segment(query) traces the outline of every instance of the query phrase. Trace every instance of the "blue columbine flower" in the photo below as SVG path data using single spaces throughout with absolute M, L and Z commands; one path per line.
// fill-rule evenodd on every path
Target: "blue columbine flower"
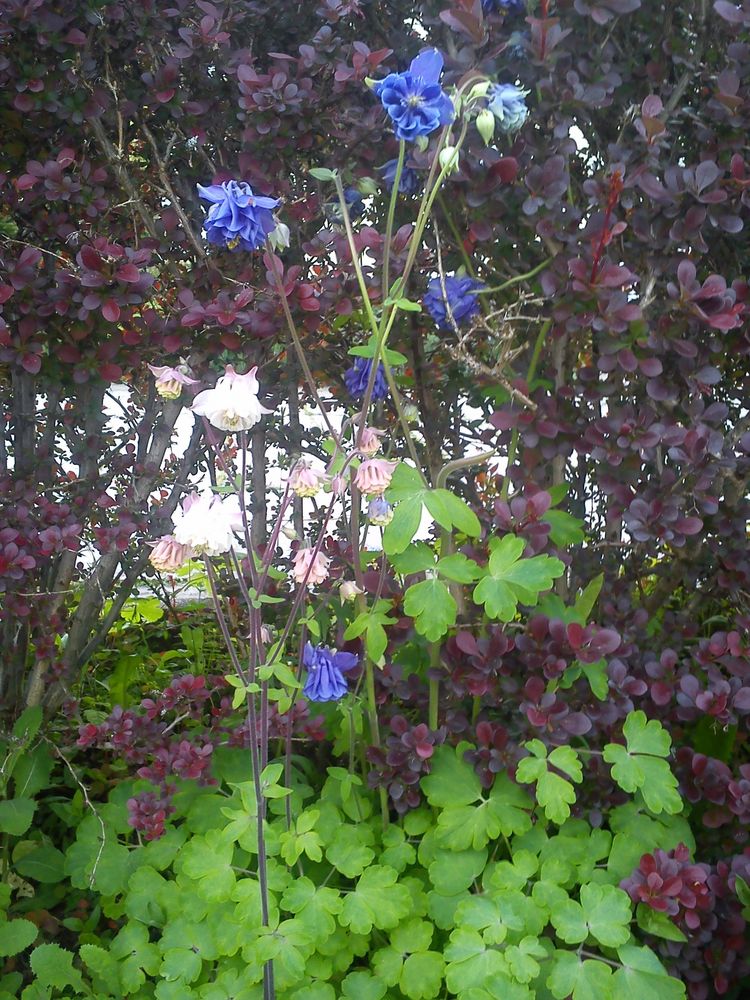
M 446 294 L 453 319 L 457 325 L 472 318 L 479 310 L 480 306 L 476 291 L 485 287 L 484 283 L 469 277 L 446 276 L 444 280 Z M 423 300 L 423 304 L 439 328 L 447 330 L 453 329 L 449 319 L 439 277 L 433 278 L 428 284 L 428 290 Z
M 368 509 L 368 519 L 374 525 L 386 527 L 394 517 L 392 505 L 381 496 L 376 496 L 369 502 Z
M 416 193 L 421 187 L 421 181 L 417 172 L 411 168 L 403 166 L 399 184 L 399 192 L 403 194 L 412 195 Z M 391 190 L 394 183 L 398 161 L 395 157 L 376 169 L 379 170 L 388 189 Z
M 357 400 L 364 396 L 371 372 L 372 359 L 356 357 L 353 366 L 344 373 L 344 380 L 347 390 Z M 379 362 L 373 388 L 372 401 L 384 399 L 388 396 L 388 386 L 382 362 Z
M 485 13 L 491 13 L 496 11 L 511 14 L 522 13 L 526 11 L 525 0 L 482 0 L 482 8 Z
M 363 215 L 365 211 L 365 206 L 362 193 L 353 187 L 347 187 L 344 191 L 344 199 L 347 206 L 348 213 L 351 221 L 354 221 Z M 336 225 L 342 225 L 344 220 L 342 211 L 338 200 L 326 203 L 325 208 L 326 215 L 330 222 Z
M 505 83 L 492 85 L 487 93 L 488 108 L 494 115 L 501 129 L 509 134 L 522 126 L 528 115 L 528 109 L 524 100 L 529 92 L 512 84 Z
M 384 80 L 376 82 L 373 89 L 395 126 L 395 134 L 400 139 L 411 141 L 420 136 L 428 135 L 442 125 L 450 123 L 455 115 L 452 102 L 442 89 L 439 82 L 443 67 L 443 56 L 436 48 L 422 53 L 412 61 L 408 70 L 400 73 L 391 73 Z
M 272 212 L 279 204 L 279 200 L 261 196 L 256 196 L 248 183 L 232 180 L 218 185 L 205 186 L 197 185 L 199 196 L 212 204 L 203 223 L 208 243 L 233 249 L 255 250 L 263 245 L 267 236 L 275 229 L 277 224 Z
M 309 701 L 318 702 L 338 701 L 348 693 L 348 685 L 342 673 L 356 667 L 359 658 L 352 653 L 336 651 L 325 646 L 317 646 L 307 643 L 304 650 L 303 661 L 307 671 L 307 678 L 302 692 Z

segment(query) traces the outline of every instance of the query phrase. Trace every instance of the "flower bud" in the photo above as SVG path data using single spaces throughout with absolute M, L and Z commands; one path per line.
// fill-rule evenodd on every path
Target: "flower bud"
M 369 196 L 377 194 L 379 189 L 378 183 L 374 178 L 368 177 L 358 178 L 357 185 L 360 194 L 364 196 Z
M 290 230 L 288 226 L 283 223 L 278 222 L 275 229 L 269 234 L 268 239 L 270 246 L 277 252 L 289 247 L 290 243 Z
M 459 153 L 455 146 L 446 146 L 440 151 L 438 159 L 440 167 L 446 171 L 448 175 L 457 172 L 459 168 Z
M 371 524 L 384 527 L 393 519 L 394 514 L 392 506 L 381 496 L 377 496 L 371 500 L 368 506 L 368 518 Z
M 298 535 L 294 528 L 290 525 L 284 525 L 281 529 L 281 533 L 288 539 L 291 541 L 294 541 L 298 539 Z
M 342 600 L 347 601 L 354 601 L 356 597 L 364 592 L 354 581 L 342 581 L 340 588 L 340 595 Z
M 336 474 L 331 481 L 331 490 L 334 495 L 341 496 L 346 492 L 347 486 L 346 478 L 340 474 Z
M 419 422 L 420 416 L 419 410 L 417 406 L 411 403 L 403 405 L 403 413 L 407 422 L 411 424 Z
M 489 109 L 485 108 L 478 113 L 476 120 L 476 126 L 479 133 L 487 146 L 493 137 L 495 128 L 495 116 Z
M 426 135 L 417 135 L 414 141 L 414 144 L 420 152 L 425 152 L 429 144 L 429 141 Z
M 193 550 L 189 545 L 178 543 L 173 535 L 165 535 L 155 542 L 148 543 L 153 547 L 149 559 L 154 568 L 161 572 L 174 572 L 186 563 L 193 555 Z
M 471 101 L 485 97 L 488 91 L 491 82 L 488 80 L 484 80 L 474 85 L 468 95 L 468 100 Z
M 357 447 L 358 452 L 368 458 L 374 456 L 381 448 L 381 443 L 380 439 L 385 433 L 384 431 L 369 427 L 365 427 L 362 431 Z

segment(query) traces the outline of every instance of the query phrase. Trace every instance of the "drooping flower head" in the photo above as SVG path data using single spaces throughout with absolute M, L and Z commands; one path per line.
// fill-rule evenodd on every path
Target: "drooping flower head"
M 357 451 L 362 455 L 366 457 L 372 457 L 380 451 L 382 444 L 380 439 L 385 435 L 385 431 L 367 426 L 365 426 L 357 440 Z
M 511 133 L 519 129 L 524 123 L 528 115 L 528 110 L 525 99 L 529 92 L 509 83 L 493 84 L 487 92 L 488 108 L 494 115 L 501 130 L 507 133 Z
M 399 192 L 408 195 L 412 195 L 418 192 L 422 185 L 419 175 L 414 169 L 404 165 L 402 171 L 399 182 Z M 378 169 L 388 190 L 392 190 L 395 179 L 398 160 L 394 158 L 381 165 Z
M 356 399 L 360 399 L 364 397 L 371 371 L 372 359 L 356 357 L 352 367 L 344 373 L 344 382 L 349 393 Z M 384 400 L 388 395 L 388 387 L 383 364 L 379 362 L 373 388 L 372 401 Z
M 315 496 L 323 487 L 327 481 L 327 477 L 313 468 L 310 462 L 300 459 L 295 465 L 289 476 L 289 486 L 296 496 L 303 498 Z
M 354 483 L 361 493 L 371 496 L 378 496 L 383 494 L 390 484 L 393 474 L 398 462 L 381 459 L 369 459 L 362 462 L 356 472 Z
M 450 123 L 454 116 L 453 104 L 439 83 L 443 68 L 443 56 L 436 48 L 422 53 L 411 62 L 409 69 L 400 73 L 392 73 L 374 85 L 373 89 L 395 126 L 395 133 L 398 138 L 408 141 L 430 134 L 442 125 Z
M 444 280 L 446 297 L 454 322 L 458 325 L 472 318 L 479 310 L 480 306 L 476 291 L 485 287 L 483 283 L 475 279 L 468 277 L 446 276 Z M 440 278 L 433 278 L 428 284 L 428 290 L 423 300 L 423 305 L 440 329 L 449 330 L 453 328 L 449 318 Z
M 204 221 L 207 242 L 233 250 L 240 248 L 250 251 L 260 248 L 278 225 L 271 212 L 279 205 L 279 200 L 262 196 L 256 196 L 249 183 L 232 180 L 221 184 L 206 186 L 196 185 L 201 198 L 209 202 L 211 206 Z
M 347 601 L 354 601 L 358 595 L 365 593 L 363 589 L 359 587 L 355 581 L 348 580 L 342 582 L 340 586 L 340 595 L 342 600 Z
M 183 501 L 181 510 L 176 512 L 173 518 L 175 525 L 173 536 L 176 542 L 191 549 L 195 555 L 218 556 L 227 553 L 234 544 L 234 534 L 243 531 L 242 516 L 237 496 L 222 497 L 208 493 L 201 495 L 194 492 Z
M 155 378 L 155 386 L 157 394 L 163 398 L 171 400 L 179 398 L 183 386 L 197 383 L 197 380 L 190 377 L 178 368 L 167 366 L 153 366 L 149 364 L 147 366 Z
M 177 542 L 174 535 L 166 535 L 153 542 L 147 543 L 153 547 L 149 559 L 154 568 L 161 572 L 174 572 L 183 566 L 195 554 L 190 546 Z
M 273 412 L 260 405 L 258 398 L 259 384 L 256 377 L 257 365 L 244 375 L 237 374 L 232 365 L 227 365 L 223 376 L 218 379 L 215 388 L 200 392 L 195 398 L 191 408 L 194 413 L 200 416 L 205 416 L 214 427 L 229 432 L 247 430 L 251 428 L 261 419 L 262 415 Z
M 348 686 L 342 672 L 353 669 L 358 664 L 358 657 L 354 654 L 307 643 L 303 656 L 303 662 L 307 670 L 307 677 L 303 690 L 304 696 L 310 701 L 319 702 L 338 701 L 348 693 Z
M 362 216 L 365 212 L 365 207 L 363 195 L 357 188 L 351 187 L 344 188 L 344 199 L 350 220 L 354 221 Z M 326 203 L 324 208 L 327 219 L 334 225 L 342 225 L 344 221 L 343 213 L 338 199 Z
M 294 557 L 293 562 L 292 576 L 296 583 L 300 585 L 305 584 L 311 587 L 323 582 L 328 576 L 329 572 L 330 558 L 326 556 L 319 550 L 316 555 L 314 548 L 300 548 Z
M 376 496 L 369 502 L 368 509 L 368 518 L 371 524 L 383 527 L 387 526 L 393 518 L 393 509 L 390 503 L 385 500 L 383 496 Z

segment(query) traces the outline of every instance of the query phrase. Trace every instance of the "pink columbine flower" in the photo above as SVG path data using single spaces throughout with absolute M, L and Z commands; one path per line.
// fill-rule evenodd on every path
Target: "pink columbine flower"
M 314 586 L 324 581 L 328 576 L 329 572 L 330 558 L 326 556 L 320 551 L 314 555 L 314 548 L 301 548 L 294 557 L 292 574 L 296 583 L 301 585 L 306 581 L 308 586 Z
M 311 497 L 316 495 L 326 482 L 327 477 L 314 469 L 310 463 L 304 460 L 298 460 L 289 476 L 289 488 L 299 497 Z
M 380 438 L 385 435 L 385 431 L 369 427 L 365 427 L 359 440 L 357 446 L 357 451 L 364 456 L 369 458 L 377 454 L 381 447 L 381 443 Z
M 193 549 L 188 545 L 180 543 L 171 535 L 166 535 L 151 543 L 152 549 L 149 559 L 154 568 L 161 572 L 174 572 L 183 566 L 194 554 Z
M 183 500 L 181 508 L 172 516 L 175 524 L 174 536 L 177 541 L 192 548 L 196 555 L 220 556 L 229 551 L 235 544 L 234 534 L 243 531 L 242 515 L 238 497 L 233 495 L 222 498 L 209 492 L 201 495 L 194 492 Z
M 213 426 L 224 431 L 231 432 L 248 430 L 258 423 L 262 416 L 272 412 L 261 405 L 258 400 L 259 384 L 256 377 L 257 365 L 244 375 L 237 374 L 232 365 L 227 365 L 224 376 L 220 377 L 213 389 L 205 390 L 196 396 L 191 408 L 195 414 L 206 417 Z
M 199 381 L 190 377 L 182 370 L 167 366 L 153 366 L 149 364 L 147 366 L 155 378 L 155 387 L 158 395 L 163 398 L 171 400 L 177 399 L 181 394 L 183 386 L 195 384 Z
M 390 484 L 394 470 L 398 463 L 394 461 L 389 461 L 382 459 L 369 459 L 362 462 L 357 470 L 354 482 L 360 492 L 366 495 L 381 495 Z

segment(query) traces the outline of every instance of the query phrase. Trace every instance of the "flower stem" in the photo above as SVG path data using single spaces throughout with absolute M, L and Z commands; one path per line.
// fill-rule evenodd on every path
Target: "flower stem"
M 541 327 L 535 343 L 527 373 L 526 382 L 529 387 L 535 375 L 538 362 L 542 348 L 551 325 L 552 320 L 546 320 Z M 514 427 L 508 451 L 505 473 L 500 498 L 505 501 L 508 499 L 510 488 L 510 478 L 511 468 L 515 460 L 518 444 L 519 434 L 518 427 Z
M 390 288 L 390 255 L 396 204 L 399 191 L 399 187 L 405 159 L 405 140 L 401 139 L 399 143 L 399 151 L 396 169 L 390 199 L 387 218 L 382 268 L 382 278 L 383 300 L 387 298 Z
M 516 284 L 534 277 L 549 266 L 553 262 L 554 258 L 548 258 L 527 272 L 513 277 L 498 286 L 477 290 L 475 294 L 480 295 L 484 295 L 502 292 Z

